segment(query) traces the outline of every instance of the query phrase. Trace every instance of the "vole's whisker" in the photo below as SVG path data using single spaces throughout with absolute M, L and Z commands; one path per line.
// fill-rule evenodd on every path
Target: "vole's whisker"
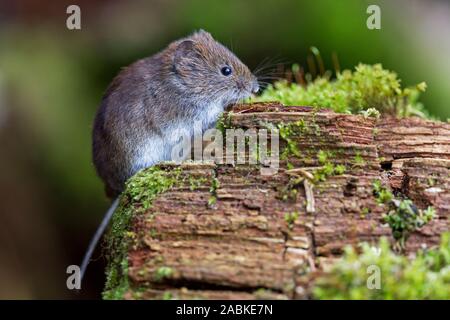
M 265 57 L 258 65 L 256 69 L 259 67 L 270 65 L 275 65 L 281 63 L 286 63 L 287 61 L 283 58 L 281 58 L 278 54 L 277 56 L 271 57 Z
M 255 68 L 253 72 L 254 74 L 258 72 L 258 70 L 259 70 L 266 67 L 270 62 L 270 57 L 265 57 Z
M 268 80 L 274 80 L 281 79 L 284 77 L 274 76 L 265 76 L 263 77 L 258 77 L 258 81 L 259 79 Z
M 261 73 L 262 72 L 273 69 L 274 70 L 276 70 L 278 65 L 282 63 L 286 63 L 287 62 L 283 62 L 283 59 L 277 58 L 266 58 L 259 64 L 262 66 L 259 66 L 254 70 L 253 74 L 257 75 Z

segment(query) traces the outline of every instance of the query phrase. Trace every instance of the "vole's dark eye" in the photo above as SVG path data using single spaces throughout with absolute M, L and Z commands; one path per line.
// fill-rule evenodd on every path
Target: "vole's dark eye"
M 231 75 L 232 71 L 232 69 L 230 67 L 226 66 L 221 69 L 221 73 L 225 76 L 227 76 Z

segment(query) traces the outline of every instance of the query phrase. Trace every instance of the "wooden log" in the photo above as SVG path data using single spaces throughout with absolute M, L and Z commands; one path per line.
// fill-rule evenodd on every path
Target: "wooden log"
M 111 249 L 108 254 L 111 258 L 109 271 L 119 268 L 118 279 L 107 284 L 105 297 L 156 299 L 166 298 L 211 299 L 297 299 L 309 297 L 309 288 L 316 272 L 341 255 L 344 247 L 366 241 L 374 243 L 382 236 L 392 239 L 391 230 L 382 220 L 388 206 L 377 204 L 372 185 L 375 180 L 380 180 L 394 191 L 411 199 L 420 209 L 432 205 L 436 210 L 438 216 L 421 229 L 413 233 L 406 244 L 406 252 L 436 245 L 442 233 L 450 229 L 450 124 L 413 118 L 403 119 L 384 117 L 378 119 L 304 107 L 285 107 L 276 103 L 239 105 L 225 116 L 228 126 L 246 129 L 286 126 L 292 125 L 293 132 L 288 141 L 280 139 L 282 157 L 278 173 L 271 176 L 261 175 L 258 165 L 184 164 L 180 167 L 166 165 L 161 167 L 170 175 L 176 167 L 182 169 L 172 186 L 155 198 L 147 209 L 141 211 L 143 199 L 134 200 L 126 191 L 122 198 L 122 207 L 131 210 L 131 219 L 124 230 L 134 235 L 123 253 Z M 314 212 L 307 210 L 308 200 L 305 184 L 297 182 L 291 168 L 314 174 L 323 165 L 318 154 L 325 151 L 334 166 L 341 164 L 347 168 L 343 174 L 327 176 L 323 181 L 315 181 L 312 191 L 314 198 Z M 300 154 L 283 153 L 293 142 Z M 119 266 L 115 258 L 122 253 L 123 260 Z

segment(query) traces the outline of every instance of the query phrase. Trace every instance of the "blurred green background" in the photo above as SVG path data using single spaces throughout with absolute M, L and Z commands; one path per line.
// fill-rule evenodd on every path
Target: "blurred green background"
M 334 51 L 339 57 L 341 68 L 351 68 L 358 63 L 382 63 L 385 68 L 397 71 L 405 86 L 427 81 L 428 89 L 421 99 L 432 114 L 443 120 L 450 118 L 450 5 L 448 1 L 401 1 L 326 0 L 312 1 L 288 0 L 246 1 L 242 0 L 212 1 L 189 0 L 123 1 L 66 1 L 0 0 L 0 195 L 0 298 L 99 298 L 104 280 L 102 250 L 97 250 L 81 292 L 73 293 L 66 289 L 66 267 L 71 264 L 78 264 L 91 237 L 109 204 L 91 161 L 91 128 L 94 115 L 105 88 L 120 68 L 162 49 L 170 42 L 200 28 L 207 30 L 236 53 L 251 69 L 268 57 L 288 63 L 297 62 L 305 66 L 310 45 L 319 48 L 327 67 L 332 69 L 331 55 Z M 77 3 L 81 8 L 82 30 L 67 30 L 66 25 L 66 7 Z M 381 9 L 381 30 L 367 30 L 368 4 L 378 4 Z

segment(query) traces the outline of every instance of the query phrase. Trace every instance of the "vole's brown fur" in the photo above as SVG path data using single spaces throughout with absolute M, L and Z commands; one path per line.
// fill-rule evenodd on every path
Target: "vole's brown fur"
M 210 34 L 202 30 L 186 38 L 171 43 L 167 48 L 153 56 L 138 61 L 121 71 L 112 82 L 105 93 L 95 119 L 93 131 L 93 160 L 98 173 L 105 183 L 107 194 L 111 197 L 116 197 L 123 189 L 126 180 L 139 170 L 153 165 L 161 161 L 171 160 L 171 151 L 182 135 L 191 137 L 193 133 L 193 125 L 200 123 L 202 131 L 212 127 L 226 106 L 249 96 L 259 88 L 256 79 L 244 64 L 230 51 L 212 38 Z M 82 279 L 93 252 L 118 204 L 117 197 L 107 212 L 89 245 L 81 265 L 81 277 Z M 225 75 L 222 71 L 225 66 L 231 69 L 231 74 Z
M 139 170 L 161 161 L 170 160 L 171 150 L 177 139 L 176 135 L 191 129 L 193 121 L 201 121 L 203 130 L 212 127 L 225 106 L 247 97 L 259 89 L 257 81 L 248 68 L 228 49 L 214 40 L 210 34 L 202 30 L 188 37 L 174 42 L 162 51 L 150 57 L 137 61 L 121 71 L 110 84 L 103 98 L 95 119 L 93 133 L 93 159 L 98 173 L 105 183 L 108 194 L 113 197 L 117 196 L 122 190 L 127 179 Z M 220 71 L 227 66 L 232 70 L 231 75 L 225 76 Z

